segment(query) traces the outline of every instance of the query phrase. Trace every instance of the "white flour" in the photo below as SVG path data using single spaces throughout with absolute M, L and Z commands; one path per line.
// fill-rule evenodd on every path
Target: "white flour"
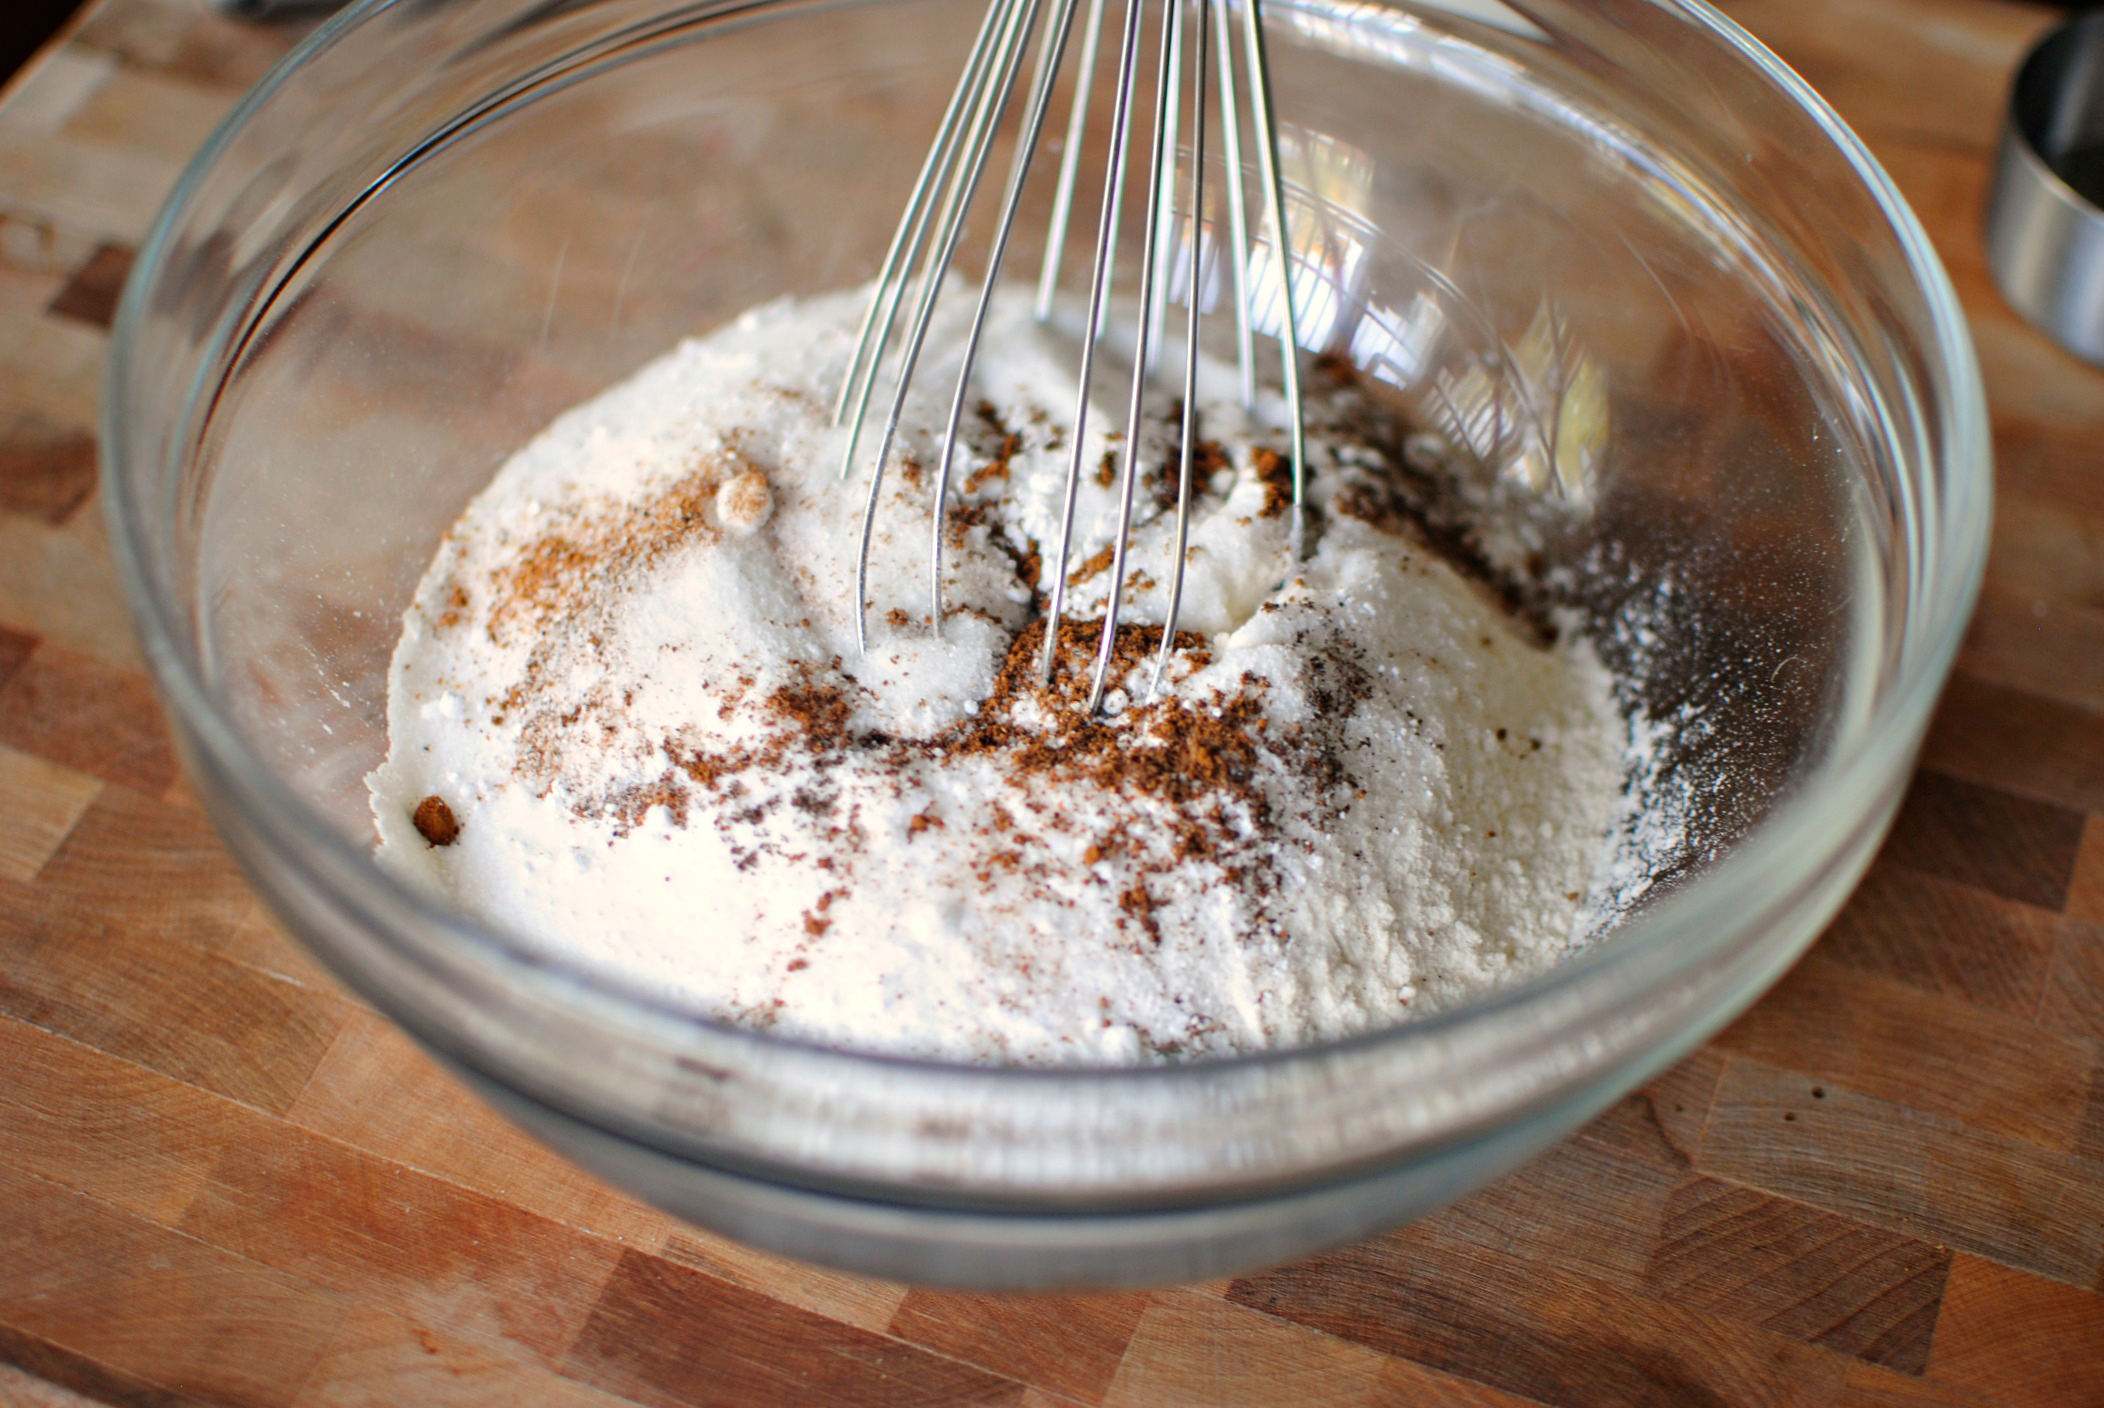
M 1310 555 L 1291 564 L 1274 404 L 1244 416 L 1228 368 L 1206 367 L 1198 404 L 1207 462 L 1197 485 L 1181 649 L 1160 699 L 1145 691 L 1166 594 L 1174 494 L 1161 483 L 1176 428 L 1158 413 L 1142 441 L 1140 506 L 1109 716 L 1091 722 L 1078 708 L 1102 615 L 1118 492 L 1096 471 L 1122 425 L 1122 389 L 1106 386 L 1089 423 L 1058 683 L 1036 687 L 1037 610 L 1052 583 L 1072 379 L 1070 339 L 1034 326 L 1020 301 L 997 300 L 953 486 L 944 635 L 930 633 L 925 581 L 933 467 L 966 299 L 935 329 L 882 501 L 872 556 L 869 654 L 854 651 L 853 567 L 866 483 L 835 480 L 842 438 L 826 422 L 861 307 L 858 293 L 761 308 L 564 415 L 506 465 L 443 542 L 405 618 L 391 678 L 391 755 L 370 779 L 382 861 L 485 920 L 732 1020 L 842 1046 L 975 1062 L 1127 1062 L 1240 1052 L 1341 1036 L 1456 1003 L 1554 961 L 1577 941 L 1621 805 L 1626 738 L 1604 671 L 1582 643 L 1548 647 L 1394 521 L 1368 408 L 1346 387 L 1310 407 Z

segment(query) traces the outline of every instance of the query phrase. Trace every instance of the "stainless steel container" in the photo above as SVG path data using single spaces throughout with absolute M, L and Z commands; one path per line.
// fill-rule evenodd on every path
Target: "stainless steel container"
M 2026 56 L 2012 87 L 1988 215 L 1987 248 L 1990 264 L 2006 298 L 2022 314 L 2066 349 L 2090 362 L 2104 364 L 2104 182 L 2104 11 L 2093 11 L 2052 31 Z

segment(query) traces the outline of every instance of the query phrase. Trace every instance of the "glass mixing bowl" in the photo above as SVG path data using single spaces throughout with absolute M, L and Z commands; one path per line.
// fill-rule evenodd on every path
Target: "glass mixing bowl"
M 1808 946 L 1863 869 L 1894 810 L 1980 578 L 1991 490 L 1982 392 L 1958 306 L 1918 224 L 1860 144 L 1792 73 L 1708 7 L 1665 0 L 1272 0 L 1266 11 L 1292 196 L 1302 343 L 1344 357 L 1438 434 L 1586 617 L 1656 742 L 1638 776 L 1659 829 L 1632 828 L 1597 942 L 1562 966 L 1469 1007 L 1322 1047 L 1151 1069 L 973 1070 L 821 1049 L 711 1022 L 452 913 L 376 869 L 364 777 L 385 752 L 385 674 L 399 616 L 441 533 L 504 459 L 559 411 L 758 301 L 859 283 L 873 273 L 977 19 L 965 0 L 368 0 L 319 31 L 234 112 L 190 167 L 139 258 L 117 323 L 104 418 L 106 506 L 126 587 L 198 793 L 264 896 L 333 969 L 511 1115 L 578 1162 L 699 1224 L 796 1256 L 913 1281 L 1007 1287 L 1170 1282 L 1286 1258 L 1418 1215 L 1518 1165 L 1723 1025 Z M 1009 268 L 1028 278 L 1044 224 L 1028 215 Z

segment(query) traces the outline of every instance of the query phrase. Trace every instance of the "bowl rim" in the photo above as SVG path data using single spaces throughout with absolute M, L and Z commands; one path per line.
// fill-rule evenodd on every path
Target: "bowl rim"
M 1639 917 L 1608 943 L 1452 1009 L 1342 1038 L 1300 1046 L 1153 1065 L 1069 1064 L 1041 1067 L 986 1065 L 843 1048 L 732 1024 L 468 918 L 389 874 L 327 822 L 254 753 L 215 705 L 180 614 L 151 578 L 150 523 L 126 485 L 127 391 L 134 377 L 134 348 L 154 285 L 207 176 L 275 96 L 348 35 L 407 0 L 362 0 L 320 25 L 238 102 L 190 161 L 156 217 L 126 282 L 113 325 L 100 412 L 100 486 L 116 569 L 162 700 L 198 753 L 261 824 L 257 829 L 281 853 L 288 835 L 327 858 L 339 900 L 344 876 L 414 915 L 423 931 L 444 936 L 475 959 L 573 1009 L 600 1009 L 670 1039 L 697 1027 L 765 1054 L 790 1050 L 843 1071 L 872 1068 L 925 1073 L 989 1088 L 1135 1083 L 1159 1087 L 1217 1078 L 1221 1073 L 1298 1065 L 1336 1054 L 1439 1041 L 1455 1030 L 1543 1006 L 1581 979 L 1623 974 L 1630 991 L 1652 991 L 1728 948 L 1752 923 L 1715 924 L 1713 913 L 1755 916 L 1798 874 L 1787 841 L 1793 834 L 1850 835 L 1875 817 L 1895 781 L 1904 779 L 1954 659 L 1984 575 L 1990 525 L 1992 462 L 1985 393 L 1963 309 L 1924 228 L 1875 157 L 1818 93 L 1747 31 L 1704 0 L 1627 0 L 1689 24 L 1745 61 L 1814 123 L 1856 174 L 1894 236 L 1934 328 L 1923 379 L 1939 393 L 1925 417 L 1944 452 L 1929 467 L 1944 474 L 1929 528 L 1948 570 L 1926 579 L 1897 632 L 1899 665 L 1862 726 L 1713 868 Z M 803 0 L 698 0 L 681 11 L 697 21 L 799 8 Z M 382 925 L 375 935 L 401 950 L 404 936 Z M 196 446 L 174 445 L 178 473 Z M 1445 10 L 1442 0 L 1405 0 Z

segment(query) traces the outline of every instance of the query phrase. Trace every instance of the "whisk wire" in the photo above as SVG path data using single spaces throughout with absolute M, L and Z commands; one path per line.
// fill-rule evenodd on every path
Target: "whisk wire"
M 1092 715 L 1101 707 L 1115 650 L 1117 624 L 1122 604 L 1136 484 L 1140 463 L 1142 417 L 1150 353 L 1150 318 L 1144 308 L 1137 324 L 1123 454 L 1118 527 L 1113 546 L 1109 592 L 1086 709 Z M 1174 159 L 1169 113 L 1176 111 L 1176 85 L 1183 7 L 1171 0 L 1161 37 L 1154 126 L 1139 285 L 1151 304 L 1163 225 L 1160 212 Z
M 1161 0 L 1163 14 L 1124 441 L 1105 457 L 1105 481 L 1123 457 L 1110 583 L 1086 708 L 1093 714 L 1104 703 L 1125 594 L 1147 385 L 1163 348 L 1178 243 L 1187 242 L 1186 316 L 1174 551 L 1167 608 L 1150 690 L 1159 690 L 1173 648 L 1186 584 L 1196 445 L 1198 336 L 1203 304 L 1225 258 L 1233 282 L 1238 363 L 1244 407 L 1255 405 L 1258 254 L 1250 238 L 1233 33 L 1226 2 Z M 835 424 L 848 423 L 841 475 L 851 474 L 877 376 L 888 359 L 911 282 L 916 285 L 883 431 L 872 462 L 855 572 L 857 645 L 866 650 L 869 562 L 884 478 L 913 378 L 999 123 L 1014 94 L 1025 51 L 1046 0 L 992 0 L 877 278 L 835 410 Z M 1111 140 L 1079 359 L 1076 396 L 1039 674 L 1049 683 L 1056 666 L 1070 571 L 1095 361 L 1107 327 L 1125 187 L 1130 166 L 1142 15 L 1153 0 L 1126 0 L 1113 98 Z M 1040 144 L 1080 0 L 1049 0 L 1056 12 L 1045 28 L 1030 97 L 944 429 L 932 511 L 929 583 L 932 629 L 940 635 L 945 514 L 966 397 L 1034 153 Z M 1261 0 L 1242 0 L 1249 119 L 1253 124 L 1279 307 L 1276 331 L 1291 432 L 1293 561 L 1302 555 L 1305 438 L 1292 246 Z M 1089 0 L 1073 107 L 1068 119 L 1035 309 L 1040 320 L 1049 317 L 1063 259 L 1104 18 L 1104 0 Z M 1207 87 L 1213 52 L 1218 54 L 1228 233 L 1224 240 L 1206 202 Z M 1182 242 L 1178 237 L 1178 164 L 1186 72 L 1190 72 L 1190 172 Z M 1198 25 L 1194 60 L 1186 55 L 1188 22 Z
M 848 370 L 835 405 L 833 421 L 837 427 L 847 418 L 850 406 L 856 407 L 855 425 L 851 431 L 841 470 L 843 479 L 852 467 L 855 440 L 859 437 L 861 410 L 867 401 L 882 347 L 888 339 L 904 283 L 902 272 L 917 256 L 926 228 L 931 196 L 950 171 L 956 130 L 973 103 L 984 94 L 983 76 L 1003 9 L 1003 0 L 996 0 L 988 8 L 955 89 L 909 195 L 908 202 L 876 278 L 876 294 L 866 308 Z
M 1253 337 L 1246 254 L 1250 246 L 1246 210 L 1231 27 L 1227 4 L 1213 5 L 1220 70 L 1220 97 L 1223 146 L 1232 251 L 1227 259 L 1233 283 L 1241 404 L 1246 411 L 1254 408 L 1256 391 Z
M 1173 652 L 1185 580 L 1197 421 L 1196 400 L 1197 351 L 1200 314 L 1201 215 L 1203 210 L 1206 145 L 1205 104 L 1210 43 L 1209 18 L 1216 11 L 1211 0 L 1196 0 L 1198 12 L 1196 27 L 1198 43 L 1193 71 L 1191 188 L 1186 226 L 1189 244 L 1190 285 L 1186 305 L 1185 356 L 1178 464 L 1178 490 L 1169 593 L 1160 643 L 1149 686 L 1150 697 L 1158 693 Z M 1234 184 L 1232 166 L 1229 184 Z
M 1293 486 L 1292 490 L 1294 557 L 1300 556 L 1305 469 L 1304 412 L 1298 366 L 1298 336 L 1287 219 L 1267 47 L 1263 32 L 1258 0 L 1244 0 L 1244 19 L 1260 170 L 1273 232 L 1273 250 L 1281 301 L 1282 323 L 1279 333 L 1283 380 L 1289 407 Z
M 1161 123 L 1157 130 L 1157 141 L 1168 155 L 1170 166 L 1168 179 L 1161 188 L 1159 205 L 1150 207 L 1150 218 L 1159 228 L 1156 233 L 1164 248 L 1173 237 L 1174 217 L 1174 155 L 1178 149 L 1181 101 L 1173 101 L 1160 105 Z M 1149 352 L 1144 364 L 1147 376 L 1155 375 L 1159 362 L 1173 260 L 1159 259 L 1146 286 L 1146 310 Z M 1183 4 L 1178 0 L 1164 0 L 1168 55 L 1165 70 L 1179 79 L 1183 71 Z
M 1101 38 L 1104 0 L 1090 0 L 1075 84 L 1074 95 L 1059 166 L 1045 252 L 1038 285 L 1035 316 L 1041 323 L 1049 318 L 1058 283 L 1080 159 L 1084 143 L 1087 113 Z
M 883 432 L 874 456 L 857 554 L 855 613 L 857 650 L 867 649 L 867 582 L 870 549 L 887 461 L 944 278 L 954 258 L 963 227 L 963 215 L 985 171 L 987 153 L 1000 116 L 1012 95 L 1030 29 L 1034 27 L 1041 0 L 994 0 L 1004 12 L 996 58 L 997 76 L 973 111 L 964 161 L 953 172 L 936 242 L 930 247 L 922 272 L 914 319 L 908 336 Z
M 1056 664 L 1060 623 L 1068 581 L 1074 518 L 1083 459 L 1086 453 L 1086 428 L 1093 363 L 1111 283 L 1115 232 L 1125 181 L 1133 90 L 1140 24 L 1141 0 L 1127 0 L 1114 104 L 1111 158 L 1098 233 L 1096 260 L 1081 348 L 1076 411 L 1072 424 L 1070 455 L 1064 491 L 1060 541 L 1040 665 L 1040 677 L 1049 684 Z
M 944 519 L 956 443 L 974 366 L 1000 271 L 1019 210 L 1024 183 L 1041 139 L 1056 76 L 1070 35 L 1077 0 L 1060 0 L 1055 17 L 1046 30 L 1029 108 L 988 259 L 987 269 L 965 346 L 941 446 L 932 511 L 929 589 L 933 630 L 940 636 L 944 614 L 941 585 L 944 550 Z

